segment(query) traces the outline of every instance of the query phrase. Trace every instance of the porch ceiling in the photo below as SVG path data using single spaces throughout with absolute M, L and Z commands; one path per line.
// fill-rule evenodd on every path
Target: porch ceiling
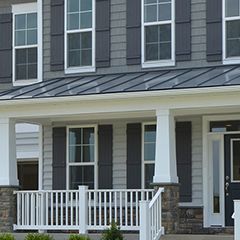
M 224 66 L 184 69 L 172 70 L 150 71 L 131 73 L 125 73 L 101 75 L 75 76 L 51 79 L 38 83 L 32 85 L 13 88 L 0 94 L 0 101 L 7 100 L 29 99 L 33 99 L 57 97 L 66 97 L 86 95 L 106 94 L 117 93 L 145 92 L 183 89 L 198 88 L 230 86 L 240 85 L 240 66 Z

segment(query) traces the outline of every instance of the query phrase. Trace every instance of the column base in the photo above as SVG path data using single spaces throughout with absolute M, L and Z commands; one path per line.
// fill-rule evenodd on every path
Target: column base
M 16 222 L 16 195 L 12 194 L 14 193 L 14 191 L 18 190 L 18 187 L 12 186 L 14 187 L 8 186 L 0 186 L 0 232 L 13 232 L 13 224 L 17 223 Z
M 154 183 L 152 184 L 156 190 L 161 187 L 164 188 L 164 192 L 162 196 L 162 223 L 166 234 L 174 234 L 178 232 L 179 220 L 179 184 L 173 183 Z

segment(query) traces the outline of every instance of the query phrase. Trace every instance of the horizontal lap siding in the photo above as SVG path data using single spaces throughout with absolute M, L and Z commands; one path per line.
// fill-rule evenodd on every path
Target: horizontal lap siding
M 52 137 L 52 126 L 43 126 L 43 189 L 46 190 L 51 190 L 52 188 L 52 177 L 53 171 L 52 166 L 53 158 L 52 160 L 53 154 L 53 150 L 52 146 L 53 142 Z

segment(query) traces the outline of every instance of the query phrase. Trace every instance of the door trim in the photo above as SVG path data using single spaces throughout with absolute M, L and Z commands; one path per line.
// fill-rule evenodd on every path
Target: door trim
M 210 194 L 209 193 L 209 140 L 208 140 L 210 135 L 221 135 L 222 139 L 223 139 L 222 142 L 223 146 L 222 147 L 223 151 L 222 156 L 222 167 L 220 175 L 223 176 L 221 181 L 223 185 L 220 198 L 223 198 L 222 203 L 221 203 L 224 207 L 223 207 L 221 219 L 222 219 L 221 224 L 222 227 L 225 227 L 225 197 L 224 194 L 225 194 L 224 189 L 224 135 L 236 133 L 239 134 L 240 132 L 229 132 L 213 133 L 209 132 L 210 128 L 210 122 L 213 121 L 223 121 L 240 120 L 240 114 L 237 114 L 233 115 L 223 115 L 203 116 L 202 119 L 202 132 L 203 146 L 202 150 L 203 162 L 202 168 L 203 186 L 203 224 L 204 228 L 211 227 L 214 223 L 209 214 L 211 210 L 211 206 L 209 203 Z

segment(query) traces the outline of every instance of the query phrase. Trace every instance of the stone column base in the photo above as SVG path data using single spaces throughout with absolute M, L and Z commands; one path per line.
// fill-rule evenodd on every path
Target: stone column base
M 16 222 L 16 195 L 13 194 L 14 191 L 18 190 L 18 187 L 4 186 L 0 186 L 0 232 L 13 232 L 13 224 L 17 223 Z
M 157 189 L 161 187 L 165 188 L 164 189 L 164 192 L 162 196 L 162 223 L 166 234 L 173 234 L 178 232 L 179 220 L 179 184 L 167 184 L 162 183 L 158 184 L 153 184 L 153 186 Z

